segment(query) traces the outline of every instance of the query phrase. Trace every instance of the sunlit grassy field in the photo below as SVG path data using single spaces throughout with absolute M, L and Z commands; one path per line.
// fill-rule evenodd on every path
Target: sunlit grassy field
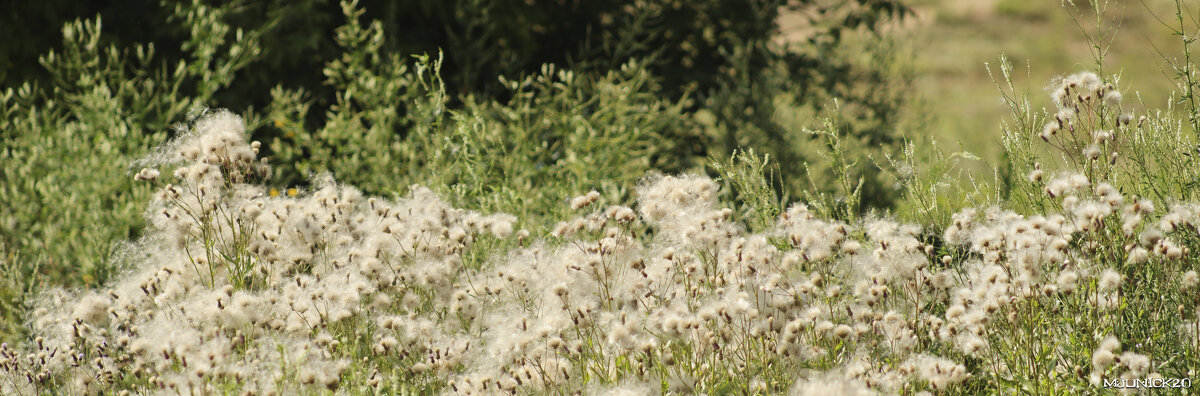
M 1000 123 L 1009 111 L 1000 99 L 993 77 L 998 78 L 996 66 L 1001 55 L 1005 55 L 1015 65 L 1017 84 L 1037 94 L 1053 77 L 1095 68 L 1093 41 L 1088 38 L 1096 35 L 1096 16 L 1085 1 L 1073 6 L 1054 1 L 985 0 L 981 1 L 916 1 L 919 18 L 906 32 L 912 40 L 917 91 L 934 117 L 927 133 L 953 148 L 961 142 L 961 146 L 991 163 L 999 161 L 1002 150 L 996 143 L 1001 135 Z M 1176 89 L 1173 74 L 1161 58 L 1181 52 L 1180 41 L 1172 38 L 1170 25 L 1176 25 L 1173 1 L 1149 1 L 1109 2 L 1110 12 L 1101 18 L 1107 25 L 1102 45 L 1105 50 L 1105 73 L 1120 75 L 1120 86 L 1136 101 L 1145 101 L 1144 107 L 1165 107 L 1171 91 Z M 1030 95 L 1034 106 L 1049 105 L 1047 95 Z M 991 75 L 986 65 L 993 67 Z

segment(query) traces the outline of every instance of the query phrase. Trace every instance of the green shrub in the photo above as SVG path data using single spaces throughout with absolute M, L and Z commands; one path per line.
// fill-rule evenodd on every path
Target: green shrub
M 552 218 L 563 196 L 596 189 L 613 198 L 629 195 L 623 188 L 652 170 L 678 171 L 693 166 L 690 158 L 676 156 L 676 140 L 665 137 L 666 131 L 682 129 L 686 125 L 680 104 L 658 99 L 654 77 L 635 61 L 603 76 L 582 75 L 548 65 L 538 74 L 511 81 L 501 78 L 509 92 L 506 102 L 470 97 L 460 98 L 460 109 L 448 109 L 449 96 L 439 74 L 443 60 L 418 57 L 411 63 L 395 54 L 381 53 L 383 30 L 378 21 L 364 27 L 358 20 L 361 11 L 346 3 L 349 24 L 338 30 L 338 41 L 346 49 L 342 59 L 326 66 L 325 73 L 338 98 L 313 132 L 306 122 L 312 105 L 303 92 L 277 88 L 266 118 L 281 132 L 275 143 L 274 162 L 283 181 L 300 182 L 311 172 L 326 171 L 371 193 L 404 192 L 411 184 L 425 184 L 441 188 L 456 204 L 481 210 L 515 213 L 539 226 L 538 217 Z
M 104 279 L 112 269 L 104 265 L 115 242 L 135 238 L 142 225 L 141 202 L 148 196 L 149 190 L 133 184 L 129 166 L 137 156 L 166 139 L 168 126 L 189 112 L 209 104 L 214 93 L 231 82 L 234 74 L 258 56 L 257 32 L 234 31 L 222 21 L 224 11 L 197 4 L 176 6 L 174 18 L 197 33 L 182 46 L 189 56 L 187 61 L 159 67 L 155 60 L 153 43 L 126 48 L 101 45 L 101 21 L 76 21 L 65 26 L 63 51 L 51 51 L 40 60 L 52 75 L 46 86 L 26 84 L 17 89 L 6 89 L 0 97 L 2 141 L 4 148 L 0 155 L 0 210 L 0 241 L 28 256 L 44 254 L 48 261 L 43 268 L 60 281 L 63 275 L 83 274 L 85 283 Z
M 222 23 L 226 11 L 195 3 L 176 6 L 172 18 L 196 33 L 182 45 L 187 59 L 173 64 L 158 64 L 153 43 L 125 48 L 102 44 L 100 19 L 73 22 L 64 26 L 62 51 L 51 51 L 40 59 L 51 75 L 44 85 L 27 84 L 0 92 L 0 212 L 0 246 L 5 246 L 12 266 L 4 272 L 27 285 L 43 282 L 51 284 L 94 284 L 106 281 L 117 269 L 112 257 L 119 242 L 138 238 L 143 225 L 144 202 L 151 190 L 133 183 L 132 161 L 167 138 L 167 127 L 192 111 L 211 104 L 212 97 L 258 55 L 257 31 L 243 32 Z M 12 338 L 22 322 L 8 320 L 21 310 L 26 288 L 6 284 L 0 301 L 0 317 L 6 318 L 3 339 Z
M 863 60 L 856 42 L 872 36 L 889 22 L 907 16 L 910 11 L 897 0 L 847 2 L 759 0 L 580 2 L 532 2 L 512 0 L 404 1 L 356 1 L 359 19 L 378 21 L 387 28 L 372 38 L 381 68 L 396 55 L 445 53 L 439 68 L 447 109 L 461 110 L 469 96 L 476 103 L 509 102 L 514 92 L 496 76 L 517 80 L 538 74 L 547 63 L 572 72 L 582 80 L 600 80 L 633 62 L 650 74 L 655 82 L 638 88 L 665 103 L 677 103 L 684 114 L 714 116 L 715 125 L 697 131 L 692 123 L 667 123 L 657 132 L 673 152 L 663 154 L 676 169 L 697 165 L 710 155 L 725 157 L 744 146 L 770 154 L 791 174 L 801 174 L 813 144 L 798 130 L 816 126 L 810 121 L 783 124 L 777 116 L 799 110 L 815 114 L 826 113 L 834 99 L 840 99 L 843 110 L 837 112 L 842 133 L 862 138 L 869 145 L 885 145 L 884 149 L 857 149 L 867 207 L 887 208 L 893 204 L 894 195 L 881 185 L 866 156 L 891 151 L 900 130 L 895 122 L 908 98 L 886 87 L 906 79 L 893 71 L 896 54 L 875 54 Z M 345 112 L 349 109 L 332 109 L 346 90 L 324 73 L 330 65 L 347 61 L 347 38 L 331 34 L 340 30 L 339 3 L 327 0 L 215 3 L 227 24 L 260 33 L 255 39 L 265 48 L 254 67 L 237 69 L 238 85 L 215 92 L 212 103 L 239 111 L 276 106 L 275 87 L 306 98 L 305 128 L 324 128 L 326 112 Z M 150 24 L 138 30 L 125 23 L 106 31 L 108 40 L 125 49 L 144 39 L 154 40 L 168 65 L 188 58 L 173 48 L 199 30 Z M 167 11 L 150 6 L 116 12 L 116 8 L 97 3 L 85 9 L 114 18 L 154 21 Z M 805 19 L 804 33 L 780 32 L 778 18 L 784 9 Z M 50 19 L 69 14 L 53 1 L 23 6 L 29 14 L 46 7 Z M 13 85 L 37 74 L 17 67 L 5 82 Z M 416 126 L 400 124 L 392 131 L 403 138 Z M 13 47 L 14 58 L 30 57 L 31 48 Z M 258 130 L 268 142 L 278 130 Z M 787 45 L 778 42 L 784 33 L 789 36 Z M 300 180 L 285 172 L 287 183 Z M 352 100 L 384 100 L 359 96 Z

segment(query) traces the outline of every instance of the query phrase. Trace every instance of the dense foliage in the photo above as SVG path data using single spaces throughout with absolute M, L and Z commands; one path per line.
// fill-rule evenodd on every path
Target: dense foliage
M 897 133 L 908 75 L 879 25 L 908 11 L 891 1 L 833 2 L 461 2 L 397 4 L 302 2 L 206 4 L 196 1 L 142 13 L 163 12 L 170 51 L 106 38 L 107 17 L 66 23 L 62 46 L 39 57 L 47 75 L 27 72 L 0 96 L 0 331 L 0 393 L 519 393 L 656 394 L 722 393 L 863 394 L 1096 393 L 1108 379 L 1190 378 L 1200 360 L 1200 207 L 1196 195 L 1200 84 L 1192 37 L 1200 26 L 1180 3 L 1174 23 L 1185 52 L 1163 57 L 1180 88 L 1164 110 L 1133 100 L 1105 60 L 1106 3 L 1094 2 L 1096 57 L 1093 70 L 1068 73 L 1046 86 L 1053 108 L 1035 108 L 1003 58 L 994 76 L 1011 116 L 1002 127 L 1005 158 L 991 183 L 953 177 L 955 155 L 921 146 Z M 802 41 L 778 42 L 778 12 L 791 8 L 811 24 Z
M 7 42 L 3 102 L 3 151 L 0 239 L 16 254 L 42 261 L 55 278 L 105 280 L 113 243 L 134 236 L 142 224 L 139 205 L 149 191 L 132 185 L 121 173 L 138 154 L 169 137 L 170 126 L 203 107 L 224 107 L 246 113 L 253 135 L 270 142 L 279 189 L 306 186 L 310 171 L 327 170 L 373 194 L 395 192 L 414 181 L 474 190 L 497 189 L 497 194 L 458 194 L 462 199 L 495 201 L 487 206 L 523 212 L 512 204 L 544 207 L 550 197 L 533 186 L 549 186 L 561 180 L 622 195 L 618 188 L 603 186 L 598 174 L 617 169 L 623 175 L 605 174 L 614 186 L 635 179 L 651 169 L 673 172 L 702 167 L 708 156 L 726 157 L 739 147 L 757 147 L 791 170 L 802 171 L 807 139 L 770 115 L 781 97 L 792 97 L 784 111 L 803 106 L 821 108 L 864 73 L 885 80 L 903 77 L 834 56 L 845 31 L 869 30 L 907 10 L 894 2 L 838 3 L 802 2 L 785 5 L 809 14 L 816 29 L 804 44 L 788 47 L 772 42 L 781 1 L 649 2 L 396 2 L 336 4 L 326 1 L 207 4 L 199 1 L 142 5 L 90 3 L 80 9 L 50 2 L 20 3 L 6 9 L 7 29 L 29 35 L 30 41 Z M 866 103 L 866 110 L 845 120 L 861 123 L 871 142 L 892 142 L 896 131 L 881 123 L 899 110 Z M 462 161 L 489 161 L 471 183 L 462 183 L 453 165 Z M 71 12 L 89 12 L 50 35 L 36 30 L 73 17 Z M 502 150 L 508 155 L 479 157 L 483 151 Z M 871 203 L 888 206 L 886 195 Z

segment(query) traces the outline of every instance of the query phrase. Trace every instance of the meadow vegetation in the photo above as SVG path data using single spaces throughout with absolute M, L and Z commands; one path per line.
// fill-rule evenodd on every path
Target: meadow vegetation
M 195 2 L 175 7 L 170 20 L 191 30 L 179 62 L 156 62 L 152 46 L 102 46 L 100 19 L 67 24 L 62 48 L 40 58 L 53 78 L 5 90 L 0 98 L 0 238 L 0 393 L 7 394 L 674 394 L 1062 394 L 1119 392 L 1101 387 L 1106 380 L 1193 379 L 1200 365 L 1200 188 L 1200 62 L 1195 54 L 1200 11 L 1180 1 L 1160 20 L 1180 41 L 1160 58 L 1176 88 L 1161 108 L 1124 86 L 1103 43 L 1120 33 L 1108 2 L 1064 6 L 1095 50 L 1089 67 L 1065 71 L 1040 90 L 1021 89 L 1017 69 L 1003 56 L 988 69 L 1008 115 L 996 127 L 1001 158 L 981 177 L 963 169 L 971 153 L 949 153 L 900 129 L 924 125 L 911 112 L 913 73 L 886 27 L 913 17 L 905 7 L 888 3 L 801 3 L 814 25 L 808 44 L 723 36 L 719 76 L 689 88 L 663 73 L 683 60 L 639 52 L 655 35 L 608 38 L 626 58 L 610 64 L 552 65 L 487 83 L 454 51 L 412 55 L 389 48 L 383 23 L 368 20 L 357 2 L 341 3 L 342 24 L 333 32 L 339 54 L 322 64 L 322 87 L 274 85 L 265 104 L 236 112 L 211 106 L 268 52 L 276 21 L 243 30 L 227 23 L 238 8 Z M 698 3 L 686 9 L 718 13 L 727 2 Z M 671 9 L 676 2 L 648 2 L 640 7 Z

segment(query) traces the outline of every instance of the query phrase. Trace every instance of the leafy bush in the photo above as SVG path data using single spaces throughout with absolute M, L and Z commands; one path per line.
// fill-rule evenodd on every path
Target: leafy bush
M 320 129 L 309 133 L 306 122 L 311 104 L 302 92 L 278 88 L 267 116 L 283 133 L 273 146 L 281 148 L 274 153 L 284 180 L 303 180 L 306 173 L 324 170 L 371 193 L 398 192 L 415 183 L 446 187 L 457 204 L 489 211 L 507 211 L 535 221 L 533 213 L 552 218 L 563 191 L 599 189 L 612 198 L 625 195 L 623 188 L 653 169 L 676 171 L 689 167 L 689 158 L 674 156 L 676 140 L 664 137 L 664 131 L 679 129 L 685 123 L 680 104 L 663 101 L 654 95 L 655 80 L 641 65 L 632 62 L 604 76 L 594 77 L 546 66 L 540 73 L 514 81 L 505 80 L 510 98 L 504 102 L 464 98 L 460 109 L 449 109 L 447 92 L 440 76 L 441 59 L 417 58 L 411 69 L 398 55 L 380 53 L 382 28 L 378 22 L 363 27 L 358 20 L 360 13 L 347 3 L 345 11 L 351 22 L 338 31 L 338 40 L 347 49 L 343 59 L 326 66 L 325 73 L 338 94 Z
M 129 49 L 100 45 L 101 21 L 76 21 L 63 28 L 63 52 L 49 52 L 40 60 L 52 74 L 49 87 L 26 84 L 17 89 L 6 89 L 0 97 L 2 151 L 0 155 L 0 204 L 0 242 L 29 257 L 42 254 L 49 260 L 42 268 L 61 280 L 63 274 L 83 275 L 84 283 L 105 279 L 112 268 L 103 264 L 110 258 L 114 242 L 135 237 L 142 227 L 140 202 L 149 197 L 150 190 L 133 184 L 128 175 L 131 161 L 166 138 L 166 127 L 194 109 L 208 105 L 215 92 L 232 81 L 233 75 L 256 57 L 259 51 L 255 32 L 236 31 L 222 22 L 223 11 L 198 4 L 176 7 L 174 18 L 198 33 L 183 45 L 189 60 L 155 69 L 153 44 L 139 45 Z
M 551 63 L 585 74 L 604 74 L 633 59 L 649 59 L 651 72 L 663 78 L 664 98 L 676 98 L 691 88 L 704 92 L 722 85 L 721 77 L 750 58 L 750 74 L 770 67 L 771 60 L 781 56 L 764 51 L 778 32 L 777 18 L 781 10 L 800 10 L 811 26 L 807 47 L 832 48 L 859 29 L 875 30 L 880 22 L 911 12 L 901 3 L 893 0 L 837 2 L 820 1 L 744 0 L 581 2 L 536 2 L 520 0 L 393 1 L 361 0 L 355 3 L 365 18 L 389 26 L 383 37 L 386 52 L 412 54 L 446 52 L 447 58 L 443 73 L 452 93 L 503 98 L 508 90 L 494 78 L 499 75 L 514 77 L 537 73 L 544 64 Z M 333 92 L 322 87 L 322 66 L 341 57 L 340 45 L 330 34 L 344 23 L 339 17 L 340 3 L 328 0 L 276 1 L 255 2 L 215 2 L 229 24 L 249 31 L 270 24 L 260 39 L 267 50 L 256 67 L 239 71 L 239 86 L 218 96 L 228 107 L 264 106 L 269 102 L 268 89 L 280 83 L 278 76 L 289 75 L 288 87 L 313 92 L 327 105 L 335 100 Z M 98 15 L 120 24 L 108 27 L 106 40 L 121 46 L 150 40 L 160 44 L 171 63 L 187 56 L 170 50 L 171 44 L 187 40 L 190 29 L 145 21 L 161 21 L 171 9 L 142 3 L 139 7 L 120 7 L 125 4 L 99 1 L 81 5 L 52 0 L 15 6 L 1 15 L 6 32 L 30 39 L 0 47 L 2 58 L 11 61 L 0 70 L 8 86 L 37 77 L 39 71 L 26 66 L 54 44 L 51 31 L 39 32 L 47 25 L 52 29 L 67 21 Z M 816 89 L 818 76 L 831 75 L 823 84 L 839 81 L 835 74 L 844 64 L 826 59 L 816 53 L 790 53 L 788 61 L 792 68 L 814 80 L 804 85 Z M 751 51 L 749 58 L 732 57 L 734 51 Z M 21 23 L 36 17 L 38 23 Z

